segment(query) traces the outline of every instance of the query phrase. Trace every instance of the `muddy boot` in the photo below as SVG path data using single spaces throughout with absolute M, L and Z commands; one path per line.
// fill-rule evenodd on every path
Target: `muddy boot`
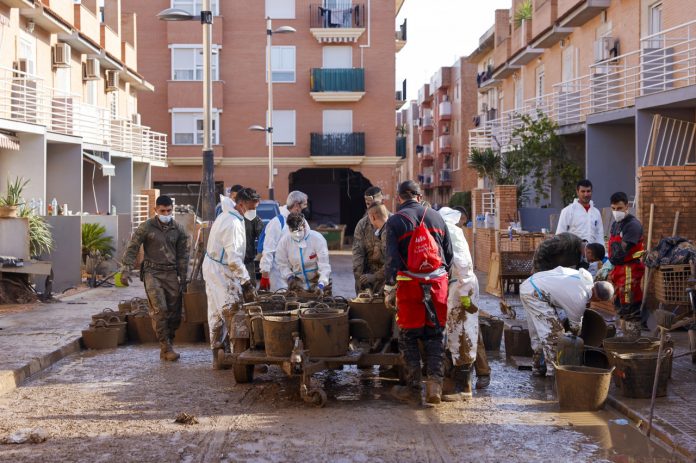
M 482 375 L 478 376 L 477 374 L 476 389 L 479 390 L 484 389 L 488 387 L 490 384 L 490 375 Z
M 454 385 L 453 392 L 442 395 L 442 400 L 446 402 L 453 402 L 467 399 L 472 397 L 472 389 L 470 369 L 465 366 L 458 366 L 453 368 L 452 374 L 452 378 Z
M 425 384 L 425 399 L 428 404 L 440 404 L 442 400 L 442 381 L 433 379 L 426 379 Z
M 545 377 L 547 372 L 546 364 L 545 363 L 543 353 L 542 351 L 538 351 L 533 353 L 532 375 L 536 377 Z
M 213 370 L 219 370 L 223 369 L 219 361 L 218 354 L 222 351 L 222 347 L 217 347 L 212 349 L 212 366 Z
M 688 332 L 690 347 L 692 362 L 692 363 L 696 363 L 696 328 L 692 327 L 692 328 L 688 330 Z
M 415 387 L 411 385 L 396 385 L 391 388 L 390 394 L 396 399 L 403 402 L 409 403 L 413 405 L 422 405 L 422 400 L 421 389 Z
M 175 361 L 180 358 L 180 354 L 176 353 L 173 349 L 171 342 L 168 341 L 160 343 L 161 350 L 160 355 L 160 360 L 171 361 Z

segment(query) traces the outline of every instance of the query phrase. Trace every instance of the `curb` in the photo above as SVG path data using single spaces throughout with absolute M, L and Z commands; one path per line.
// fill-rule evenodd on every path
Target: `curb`
M 81 349 L 81 335 L 75 338 L 56 350 L 40 357 L 34 358 L 27 364 L 14 370 L 6 370 L 0 371 L 0 396 L 15 389 L 32 376 L 48 368 L 67 356 L 80 351 Z
M 679 444 L 673 439 L 672 434 L 656 423 L 654 417 L 651 434 L 651 437 L 659 440 L 678 455 L 688 461 L 696 461 L 696 455 L 686 448 Z M 644 416 L 628 406 L 622 401 L 609 393 L 606 403 L 625 416 L 635 424 L 644 434 L 647 430 L 649 420 L 649 416 Z

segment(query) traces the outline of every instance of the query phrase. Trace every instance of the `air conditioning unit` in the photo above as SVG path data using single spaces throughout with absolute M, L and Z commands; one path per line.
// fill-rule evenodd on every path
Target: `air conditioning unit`
M 52 61 L 53 67 L 63 68 L 70 67 L 71 52 L 71 48 L 69 44 L 65 43 L 58 43 L 52 47 Z
M 131 122 L 136 125 L 142 125 L 141 122 L 141 115 L 138 113 L 133 113 L 131 116 Z
M 99 61 L 95 58 L 89 58 L 82 64 L 83 72 L 83 81 L 98 80 L 100 77 L 100 65 Z
M 14 77 L 18 77 L 22 76 L 19 73 L 25 73 L 25 75 L 28 71 L 28 63 L 26 59 L 19 59 L 13 62 L 13 69 L 19 72 L 15 73 Z
M 118 86 L 119 82 L 118 72 L 114 70 L 105 70 L 105 88 L 106 92 L 113 92 L 118 90 Z
M 616 38 L 612 37 L 603 37 L 598 40 L 594 42 L 594 50 L 595 62 L 598 62 L 606 60 L 612 57 L 618 56 L 618 42 Z

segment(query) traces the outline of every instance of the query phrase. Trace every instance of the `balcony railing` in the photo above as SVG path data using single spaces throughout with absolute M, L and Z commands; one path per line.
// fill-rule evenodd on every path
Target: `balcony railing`
M 440 172 L 440 182 L 443 183 L 448 183 L 452 181 L 451 169 L 442 169 Z
M 315 68 L 311 70 L 311 92 L 365 92 L 365 77 L 363 68 L 337 69 Z
M 407 156 L 407 137 L 403 136 L 398 136 L 396 139 L 396 155 L 404 160 Z
M 447 151 L 451 149 L 451 136 L 449 135 L 440 135 L 439 138 L 439 149 L 442 151 Z
M 441 120 L 447 120 L 451 118 L 452 112 L 452 106 L 450 101 L 443 101 L 439 103 L 439 108 L 438 115 Z
M 332 2 L 336 4 L 330 8 L 325 7 L 324 4 L 314 4 L 310 5 L 310 28 L 366 28 L 366 10 L 364 4 L 359 4 L 353 5 L 350 0 L 345 0 L 341 2 Z
M 424 130 L 432 130 L 433 128 L 433 117 L 430 115 L 426 115 L 422 117 L 422 126 Z
M 147 127 L 136 124 L 124 119 L 113 118 L 107 109 L 81 102 L 79 96 L 60 92 L 45 85 L 42 79 L 16 70 L 0 68 L 0 118 L 21 122 L 45 126 L 49 131 L 66 135 L 81 137 L 85 142 L 109 146 L 115 150 L 130 154 L 133 158 L 147 162 L 167 162 L 167 143 L 165 134 L 154 132 Z
M 360 156 L 365 155 L 365 135 L 362 131 L 352 133 L 333 133 L 329 134 L 315 133 L 311 133 L 310 152 L 311 156 Z

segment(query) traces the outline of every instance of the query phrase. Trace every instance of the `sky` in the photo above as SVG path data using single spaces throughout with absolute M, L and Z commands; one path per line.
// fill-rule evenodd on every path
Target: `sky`
M 452 65 L 458 57 L 467 55 L 477 47 L 479 38 L 494 24 L 494 10 L 499 9 L 510 9 L 511 0 L 406 0 L 397 19 L 397 26 L 407 17 L 407 44 L 396 56 L 396 90 L 400 89 L 402 80 L 407 78 L 407 96 L 409 100 L 416 99 L 418 89 L 427 82 L 439 67 Z

